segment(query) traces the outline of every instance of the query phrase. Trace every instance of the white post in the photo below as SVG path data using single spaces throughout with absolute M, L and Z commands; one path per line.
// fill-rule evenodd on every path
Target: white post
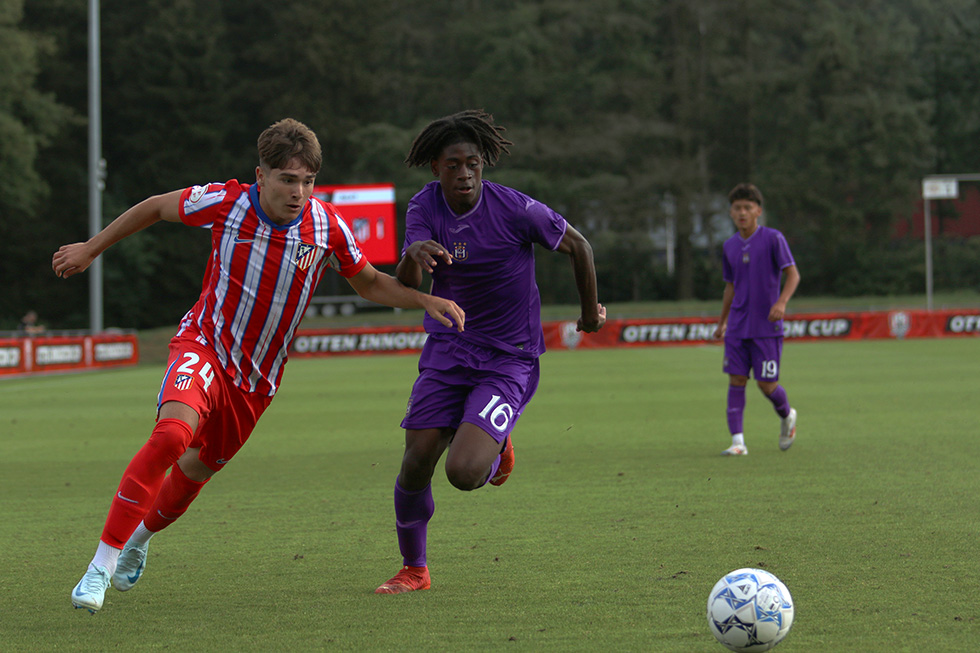
M 95 236 L 102 228 L 102 195 L 104 171 L 104 162 L 101 155 L 101 118 L 100 43 L 99 0 L 89 0 L 89 50 L 88 54 L 89 146 L 89 235 Z M 89 269 L 89 296 L 90 329 L 93 334 L 103 331 L 103 277 L 102 256 L 95 259 Z
M 933 311 L 933 274 L 932 241 L 931 230 L 930 199 L 924 199 L 924 231 L 925 253 L 925 266 L 926 296 L 927 310 Z

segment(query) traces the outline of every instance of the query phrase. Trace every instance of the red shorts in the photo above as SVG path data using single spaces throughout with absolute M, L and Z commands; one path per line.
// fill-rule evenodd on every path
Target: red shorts
M 271 402 L 272 397 L 248 392 L 238 387 L 219 363 L 213 350 L 189 338 L 174 338 L 170 344 L 168 365 L 158 398 L 158 410 L 165 402 L 176 401 L 187 405 L 198 413 L 200 420 L 189 449 L 200 447 L 199 459 L 212 470 L 219 471 L 245 444 L 261 415 Z

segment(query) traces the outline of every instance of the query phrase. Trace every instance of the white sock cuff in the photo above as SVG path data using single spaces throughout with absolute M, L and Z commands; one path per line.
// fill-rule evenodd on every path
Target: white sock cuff
M 117 566 L 117 561 L 122 549 L 117 548 L 100 541 L 95 555 L 90 564 L 90 568 L 95 567 L 102 567 L 106 569 L 110 576 L 114 573 Z

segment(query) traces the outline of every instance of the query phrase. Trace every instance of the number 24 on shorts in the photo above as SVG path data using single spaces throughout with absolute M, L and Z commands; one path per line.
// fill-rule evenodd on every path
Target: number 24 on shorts
M 204 390 L 207 391 L 214 378 L 214 372 L 211 364 L 207 362 L 197 370 L 194 369 L 200 362 L 200 356 L 192 352 L 184 352 L 183 355 L 185 362 L 178 367 L 177 373 L 192 375 L 196 373 L 202 380 L 204 384 Z

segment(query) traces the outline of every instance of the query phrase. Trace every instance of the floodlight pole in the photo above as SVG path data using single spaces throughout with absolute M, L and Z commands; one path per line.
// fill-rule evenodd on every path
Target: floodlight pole
M 101 92 L 100 69 L 100 11 L 99 0 L 89 0 L 89 41 L 88 64 L 89 81 L 88 85 L 89 117 L 89 235 L 94 237 L 102 228 L 102 191 L 104 187 L 105 165 L 101 152 L 101 109 L 100 96 Z M 102 257 L 98 256 L 89 267 L 89 297 L 90 329 L 93 334 L 103 331 L 103 274 Z

